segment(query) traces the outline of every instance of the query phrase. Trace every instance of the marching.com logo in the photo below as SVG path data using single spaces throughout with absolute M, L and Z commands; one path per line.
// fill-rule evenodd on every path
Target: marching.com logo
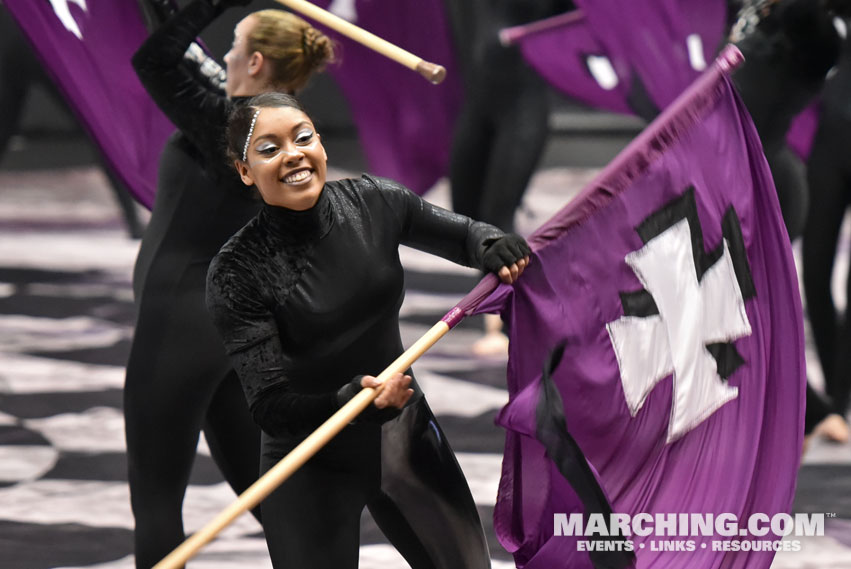
M 577 549 L 584 551 L 632 551 L 645 548 L 654 551 L 694 551 L 700 549 L 710 549 L 714 551 L 800 551 L 800 540 L 782 538 L 824 536 L 825 514 L 773 514 L 755 513 L 742 520 L 732 513 L 641 513 L 633 515 L 621 513 L 604 514 L 554 513 L 554 536 L 586 538 L 577 540 Z

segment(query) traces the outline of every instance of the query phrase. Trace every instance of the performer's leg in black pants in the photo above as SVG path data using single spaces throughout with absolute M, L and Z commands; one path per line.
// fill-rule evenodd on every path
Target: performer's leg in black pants
M 359 556 L 359 533 L 361 513 L 368 500 L 378 492 L 380 477 L 380 428 L 376 425 L 349 425 L 261 503 L 264 529 L 273 567 L 277 569 L 357 569 Z M 275 438 L 263 433 L 262 472 L 266 471 L 273 466 L 300 442 L 300 438 Z
M 806 389 L 806 404 L 805 411 L 804 432 L 808 435 L 813 432 L 817 425 L 822 422 L 825 418 L 833 412 L 829 404 L 823 400 L 821 396 L 810 386 L 809 382 L 807 382 Z
M 836 339 L 836 346 L 842 347 L 836 351 L 830 383 L 826 383 L 827 392 L 832 400 L 835 412 L 845 417 L 851 397 L 851 351 L 851 322 L 849 322 L 849 312 L 847 307 L 839 322 Z M 851 298 L 851 273 L 846 282 L 846 299 Z
M 506 231 L 513 231 L 515 214 L 542 153 L 548 134 L 548 119 L 549 111 L 546 85 L 530 69 L 521 69 L 515 76 L 517 82 L 512 89 L 493 88 L 488 83 L 472 86 L 464 111 L 455 128 L 450 168 L 453 209 L 458 212 L 492 224 Z
M 235 491 L 240 492 L 256 480 L 259 467 L 259 429 L 253 423 L 218 336 L 206 312 L 203 287 L 206 263 L 185 268 L 173 267 L 175 271 L 183 270 L 182 279 L 160 289 L 147 285 L 139 303 L 139 316 L 127 369 L 124 402 L 131 501 L 136 523 L 136 563 L 139 568 L 150 568 L 183 540 L 182 505 L 202 426 L 209 437 L 212 454 Z
M 549 111 L 546 87 L 538 77 L 529 77 L 522 85 L 510 102 L 511 110 L 499 111 L 501 118 L 496 122 L 497 127 L 486 178 L 483 198 L 480 207 L 480 219 L 509 232 L 514 230 L 514 217 L 543 151 L 548 135 L 548 121 Z
M 465 105 L 454 129 L 449 173 L 452 198 L 452 207 L 455 212 L 480 220 L 479 212 L 485 189 L 495 130 L 488 117 L 486 109 L 469 101 Z
M 766 155 L 774 181 L 784 223 L 791 242 L 802 235 L 806 221 L 809 199 L 805 168 L 803 163 L 798 156 L 794 154 L 786 144 L 782 144 L 774 151 L 768 151 Z
M 838 352 L 846 352 L 844 348 L 837 351 L 837 346 L 845 346 L 838 337 L 840 326 L 831 288 L 831 283 L 841 226 L 850 197 L 851 180 L 847 179 L 842 170 L 847 148 L 837 136 L 837 128 L 851 128 L 846 122 L 836 118 L 838 125 L 832 120 L 822 120 L 808 160 L 807 173 L 811 196 L 810 211 L 802 240 L 803 283 L 809 318 L 818 355 L 824 374 L 827 394 L 834 400 L 837 412 L 843 415 L 847 402 L 847 385 L 850 379 L 842 376 L 850 367 L 838 367 Z

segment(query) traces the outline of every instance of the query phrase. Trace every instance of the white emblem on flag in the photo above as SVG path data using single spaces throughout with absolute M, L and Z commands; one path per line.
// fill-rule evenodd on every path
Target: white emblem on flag
M 651 240 L 641 249 L 627 255 L 624 260 L 633 270 L 657 306 L 658 314 L 646 317 L 626 316 L 609 323 L 607 327 L 618 362 L 625 397 L 632 416 L 636 415 L 657 383 L 673 373 L 673 398 L 666 442 L 672 442 L 694 428 L 727 402 L 737 397 L 738 389 L 730 386 L 720 377 L 715 360 L 706 348 L 708 344 L 729 342 L 751 334 L 742 292 L 739 286 L 726 240 L 723 247 L 723 254 L 698 281 L 688 221 L 684 219 Z
M 358 18 L 356 4 L 355 0 L 332 0 L 331 4 L 328 7 L 328 11 L 352 23 L 356 23 Z
M 76 3 L 83 11 L 88 12 L 86 0 L 49 0 L 54 12 L 66 29 L 75 35 L 78 39 L 82 40 L 82 34 L 78 25 L 71 13 L 69 3 Z

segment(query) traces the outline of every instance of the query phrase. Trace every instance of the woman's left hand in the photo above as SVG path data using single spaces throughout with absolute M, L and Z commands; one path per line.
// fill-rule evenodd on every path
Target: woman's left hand
M 496 274 L 505 284 L 513 284 L 529 264 L 531 259 L 531 251 L 524 238 L 516 234 L 508 233 L 492 242 L 484 252 L 482 262 L 485 269 Z
M 516 262 L 509 265 L 504 266 L 497 271 L 497 275 L 501 280 L 501 281 L 507 284 L 513 284 L 523 272 L 530 261 L 530 256 L 525 256 Z

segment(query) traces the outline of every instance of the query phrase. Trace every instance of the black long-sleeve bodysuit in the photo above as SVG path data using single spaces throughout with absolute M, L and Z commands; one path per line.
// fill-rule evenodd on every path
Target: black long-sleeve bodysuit
M 398 247 L 403 243 L 479 269 L 486 244 L 502 234 L 495 227 L 437 208 L 390 180 L 367 177 L 326 183 L 317 205 L 302 213 L 269 205 L 225 246 L 210 266 L 207 302 L 258 422 L 264 429 L 263 469 L 271 467 L 354 393 L 350 381 L 359 374 L 379 374 L 403 351 L 398 321 L 404 290 Z M 444 437 L 418 390 L 400 416 L 383 424 L 362 420 L 350 425 L 262 504 L 263 524 L 275 568 L 348 568 L 357 566 L 360 513 L 366 504 L 383 530 L 407 557 L 421 558 L 420 567 L 485 567 L 489 565 L 480 527 L 475 529 L 472 499 Z M 396 503 L 389 513 L 401 514 L 402 523 L 387 523 L 388 505 Z M 406 533 L 416 540 L 397 538 Z
M 219 144 L 232 103 L 200 74 L 200 64 L 186 60 L 183 54 L 202 29 L 214 19 L 218 12 L 205 2 L 196 0 L 154 32 L 134 56 L 133 62 L 140 79 L 158 105 L 179 129 L 168 141 L 161 156 L 156 199 L 135 266 L 133 283 L 138 315 L 126 373 L 124 401 L 130 493 L 135 522 L 135 555 L 138 568 L 151 567 L 183 541 L 182 506 L 200 432 L 203 428 L 214 459 L 235 492 L 241 492 L 258 478 L 260 433 L 250 415 L 241 390 L 204 303 L 206 273 L 211 259 L 226 240 L 258 212 L 261 204 L 227 166 Z

